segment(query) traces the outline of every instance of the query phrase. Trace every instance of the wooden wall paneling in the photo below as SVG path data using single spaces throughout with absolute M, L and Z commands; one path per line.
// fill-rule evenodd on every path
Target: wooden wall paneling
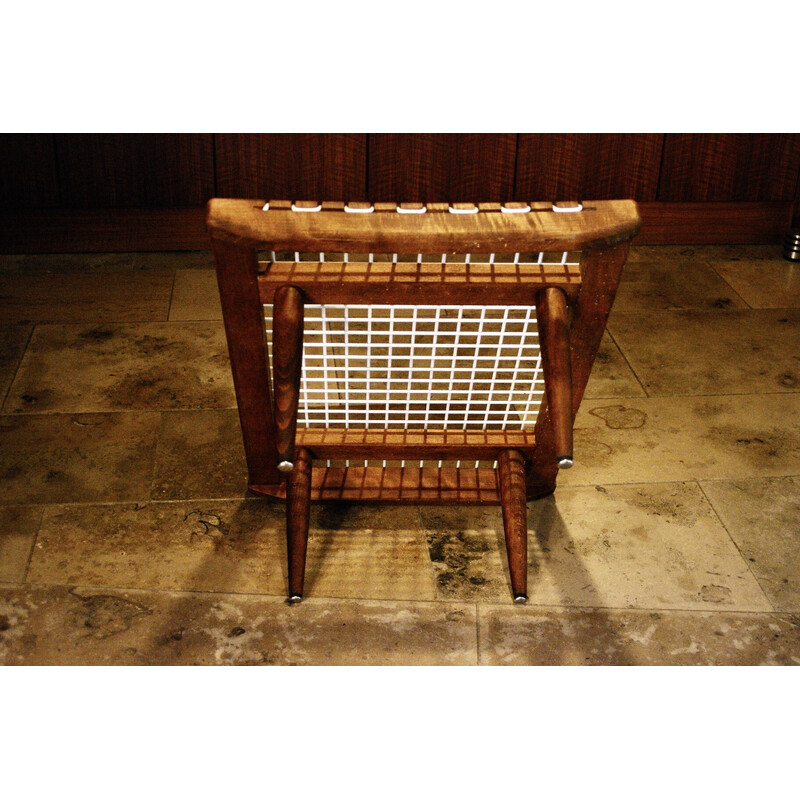
M 512 198 L 517 134 L 369 134 L 369 194 L 371 200 L 405 202 L 445 202 L 505 201 Z
M 62 206 L 69 209 L 90 208 L 160 208 L 202 206 L 214 193 L 214 169 L 213 138 L 211 134 L 56 134 L 55 138 Z
M 663 164 L 657 199 L 664 201 L 706 201 L 711 202 L 756 201 L 787 201 L 795 198 L 800 167 L 800 134 L 748 134 L 715 133 L 711 134 L 667 134 L 665 138 Z
M 215 134 L 217 195 L 221 197 L 305 200 L 328 200 L 353 201 L 366 199 L 367 151 L 367 134 L 322 134 L 308 133 L 302 134 Z
M 52 134 L 0 134 L 0 208 L 9 210 L 56 207 L 59 201 L 54 142 Z
M 602 134 L 520 134 L 518 143 L 515 198 L 521 200 L 634 199 L 638 201 L 653 201 L 656 197 L 663 139 L 663 134 L 642 134 L 636 133 Z

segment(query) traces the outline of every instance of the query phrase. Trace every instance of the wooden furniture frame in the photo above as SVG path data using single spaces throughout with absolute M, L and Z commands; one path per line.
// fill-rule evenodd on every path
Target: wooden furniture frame
M 501 503 L 514 601 L 527 600 L 527 500 L 554 492 L 558 470 L 573 465 L 572 427 L 606 324 L 630 242 L 641 226 L 635 202 L 626 200 L 567 203 L 445 204 L 343 203 L 213 199 L 209 202 L 207 224 L 211 234 L 251 490 L 286 501 L 290 600 L 302 599 L 310 503 L 315 500 L 333 501 L 478 504 Z M 345 309 L 337 333 L 345 344 L 351 330 L 372 330 L 372 307 L 385 309 L 390 332 L 401 309 L 410 309 L 403 347 L 438 326 L 456 308 L 458 320 L 480 313 L 471 339 L 476 343 L 467 400 L 447 392 L 445 411 L 430 408 L 437 362 L 430 360 L 425 423 L 410 424 L 416 357 L 406 355 L 405 414 L 399 416 L 389 389 L 394 385 L 391 340 L 378 396 L 370 391 L 369 367 L 361 410 L 333 424 L 339 396 L 329 403 L 329 383 L 324 384 L 325 424 L 309 424 L 312 393 L 302 381 L 314 368 L 308 353 L 334 353 L 324 309 Z M 526 315 L 516 330 L 536 319 L 543 390 L 533 425 L 514 402 L 517 383 L 505 379 L 507 394 L 494 390 L 494 376 L 475 393 L 488 397 L 478 425 L 470 423 L 479 358 L 480 334 L 492 327 L 493 310 L 511 307 Z M 509 310 L 486 347 L 496 346 L 495 365 L 500 365 Z M 321 347 L 305 327 L 312 307 L 322 313 Z M 456 335 L 442 353 L 456 365 L 464 344 Z M 536 334 L 518 333 L 517 378 L 523 345 Z M 366 309 L 366 319 L 348 322 L 348 308 Z M 358 372 L 348 365 L 345 349 L 345 383 Z M 457 408 L 464 424 L 454 425 L 448 414 Z M 271 331 L 265 325 L 265 306 L 272 305 Z M 560 261 L 544 260 L 544 253 L 563 253 Z M 440 429 L 427 421 L 430 414 L 443 421 Z M 425 352 L 435 358 L 436 335 Z M 370 333 L 366 334 L 366 364 L 370 358 Z M 580 251 L 579 263 L 568 258 L 573 251 Z M 306 423 L 297 425 L 301 406 Z M 512 412 L 522 420 L 507 424 Z M 406 261 L 397 254 L 418 254 Z M 500 403 L 506 412 L 489 411 Z M 310 262 L 299 254 L 315 253 Z

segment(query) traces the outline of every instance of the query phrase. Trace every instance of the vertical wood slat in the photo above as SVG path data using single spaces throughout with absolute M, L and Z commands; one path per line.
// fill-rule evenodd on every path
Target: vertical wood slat
M 10 210 L 38 208 L 53 208 L 59 206 L 59 199 L 54 140 L 52 134 L 0 134 L 0 208 Z
M 657 200 L 662 201 L 706 201 L 715 202 L 760 201 L 790 201 L 796 197 L 800 167 L 800 134 L 666 134 L 662 169 Z
M 371 200 L 404 202 L 439 201 L 453 202 L 506 201 L 512 198 L 514 168 L 516 149 L 516 134 L 369 134 L 369 194 Z
M 279 198 L 297 200 L 333 200 L 354 201 L 367 199 L 367 134 L 215 134 L 217 196 L 228 197 Z
M 231 244 L 212 237 L 212 245 L 217 266 L 217 276 L 229 354 L 249 476 L 249 484 L 280 486 L 281 475 L 277 468 L 276 438 L 263 311 L 257 283 L 258 264 L 255 249 Z
M 634 199 L 638 201 L 656 200 L 663 134 L 520 134 L 517 155 L 516 184 L 514 190 L 515 199 L 523 200 Z
M 214 169 L 213 140 L 211 134 L 55 134 L 55 142 L 62 207 L 71 209 L 90 208 L 165 208 L 203 206 L 214 193 Z

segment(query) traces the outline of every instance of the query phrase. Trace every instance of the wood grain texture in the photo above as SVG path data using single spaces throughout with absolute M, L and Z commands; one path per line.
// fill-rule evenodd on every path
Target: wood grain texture
M 662 201 L 703 201 L 720 202 L 743 201 L 790 201 L 796 197 L 800 167 L 800 134 L 667 134 L 665 138 L 662 167 L 657 198 Z
M 637 200 L 656 200 L 663 134 L 520 134 L 517 153 L 516 183 L 513 196 L 519 200 L 534 197 L 541 199 L 562 200 L 629 198 Z
M 266 249 L 315 252 L 442 253 L 501 253 L 576 250 L 585 247 L 609 246 L 633 237 L 641 226 L 635 203 L 627 200 L 588 202 L 581 213 L 555 213 L 550 203 L 531 203 L 531 212 L 524 214 L 506 214 L 490 211 L 464 215 L 444 213 L 407 214 L 393 213 L 351 214 L 340 211 L 322 211 L 315 213 L 300 213 L 276 208 L 272 200 L 268 211 L 263 211 L 264 200 L 212 199 L 208 205 L 208 226 L 213 236 Z
M 445 467 L 440 469 L 435 467 L 334 467 L 316 466 L 312 470 L 311 501 L 442 505 L 446 504 L 469 505 L 497 505 L 500 501 L 496 471 L 490 468 L 472 469 Z M 285 482 L 275 485 L 250 484 L 250 489 L 266 496 L 282 499 L 286 496 Z
M 332 134 L 305 133 L 301 134 L 215 134 L 217 195 L 224 197 L 284 197 L 294 200 L 366 200 L 367 150 L 367 134 Z
M 302 448 L 297 448 L 295 468 L 286 476 L 288 573 L 289 577 L 289 598 L 301 600 L 303 594 L 310 513 L 311 495 L 312 461 L 310 454 Z
M 59 194 L 56 167 L 54 138 L 52 134 L 0 134 L 0 208 L 11 210 L 34 208 L 51 208 L 59 205 Z
M 182 207 L 203 205 L 214 194 L 213 143 L 212 134 L 55 134 L 55 141 L 62 206 L 66 208 L 137 208 Z
M 525 461 L 523 455 L 515 450 L 508 450 L 501 453 L 498 463 L 498 483 L 501 500 L 503 521 L 512 590 L 515 600 L 522 601 L 527 600 L 527 521 L 525 471 Z
M 205 224 L 206 211 L 203 207 L 177 209 L 117 209 L 82 211 L 44 210 L 0 213 L 0 253 L 114 252 L 174 250 L 207 250 L 210 244 Z M 671 203 L 650 202 L 638 204 L 643 223 L 636 244 L 779 244 L 791 223 L 793 207 L 792 202 L 754 203 Z
M 272 343 L 273 365 L 273 390 L 275 409 L 276 443 L 278 464 L 284 462 L 291 464 L 294 460 L 295 438 L 300 392 L 301 371 L 303 352 L 304 306 L 302 293 L 294 286 L 283 285 L 275 292 L 273 312 L 273 339 Z
M 369 134 L 369 199 L 381 201 L 438 201 L 457 202 L 504 201 L 512 198 L 516 139 L 516 134 Z
M 546 288 L 537 293 L 537 320 L 548 407 L 554 430 L 555 451 L 557 460 L 567 459 L 571 462 L 573 455 L 573 435 L 572 380 L 570 358 L 570 327 L 567 300 L 563 292 L 556 288 Z
M 272 396 L 269 378 L 268 354 L 266 345 L 262 306 L 258 294 L 256 253 L 252 250 L 212 240 L 223 316 L 250 483 L 259 484 L 278 484 L 282 482 L 278 471 Z
M 316 458 L 337 460 L 351 458 L 370 460 L 412 460 L 419 459 L 452 461 L 462 459 L 493 461 L 498 458 L 500 453 L 511 448 L 525 452 L 534 450 L 535 440 L 532 431 L 498 430 L 494 431 L 470 430 L 410 430 L 396 429 L 390 430 L 327 428 L 298 428 L 296 435 L 296 444 L 310 450 Z

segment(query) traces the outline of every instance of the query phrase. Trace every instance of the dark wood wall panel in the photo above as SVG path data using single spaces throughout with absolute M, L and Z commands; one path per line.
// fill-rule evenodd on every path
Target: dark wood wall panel
M 800 134 L 667 134 L 665 138 L 663 163 L 657 199 L 665 201 L 785 201 L 795 199 L 800 166 Z
M 0 134 L 0 208 L 6 209 L 43 208 L 58 207 L 59 197 L 53 134 Z
M 517 171 L 515 198 L 522 200 L 561 200 L 630 198 L 640 201 L 647 201 L 656 199 L 663 134 L 520 134 L 517 157 Z
M 55 139 L 62 204 L 66 208 L 145 208 L 201 206 L 214 194 L 214 172 L 213 139 L 212 134 L 56 134 Z
M 366 200 L 367 150 L 367 134 L 216 134 L 217 194 L 224 197 L 247 197 L 268 199 L 315 200 Z
M 513 190 L 516 134 L 369 134 L 369 194 L 371 200 L 404 202 L 424 201 L 501 201 L 511 199 Z

